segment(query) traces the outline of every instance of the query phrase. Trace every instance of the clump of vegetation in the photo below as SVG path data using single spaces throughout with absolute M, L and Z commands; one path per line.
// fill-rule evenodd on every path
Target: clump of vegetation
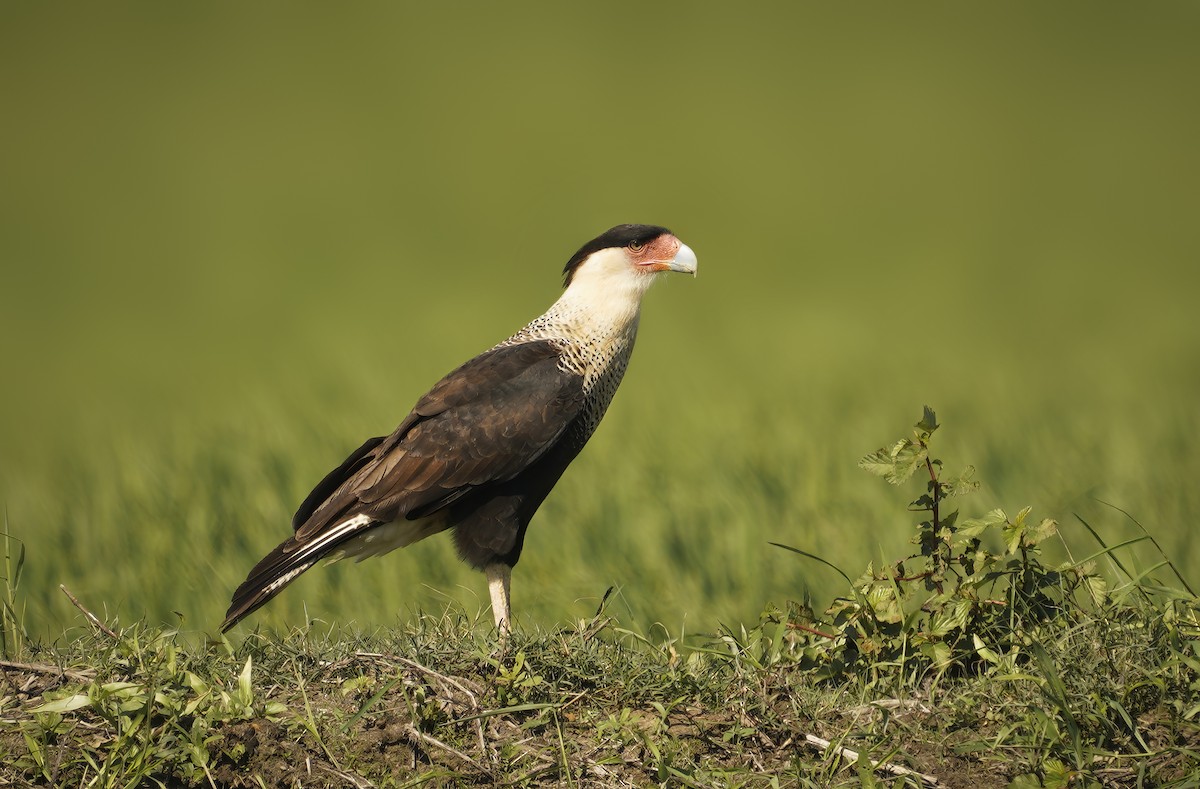
M 1017 710 L 1008 709 L 1009 723 L 997 739 L 1027 736 L 1041 755 L 1028 761 L 1027 785 L 1088 786 L 1129 747 L 1151 752 L 1142 726 L 1162 715 L 1194 733 L 1200 706 L 1200 603 L 1169 559 L 1138 575 L 1130 573 L 1114 553 L 1120 547 L 1151 538 L 1150 534 L 1110 547 L 1081 519 L 1100 547 L 1091 555 L 1050 566 L 1043 559 L 1043 546 L 1060 533 L 1054 519 L 1034 519 L 1028 506 L 1012 516 L 1000 509 L 962 520 L 949 505 L 980 487 L 971 466 L 949 477 L 930 447 L 938 426 L 935 413 L 927 407 L 911 435 L 862 457 L 858 466 L 898 487 L 919 475 L 925 477 L 925 489 L 907 508 L 921 514 L 912 539 L 917 552 L 889 564 L 871 565 L 854 581 L 842 572 L 850 590 L 818 617 L 808 604 L 791 604 L 787 612 L 768 608 L 758 629 L 729 640 L 764 662 L 796 661 L 815 677 L 830 683 L 865 683 L 897 694 L 952 695 L 949 683 L 957 677 L 956 693 L 974 686 L 983 699 L 994 700 L 996 686 L 1028 684 Z M 1113 590 L 1097 568 L 1100 559 L 1108 558 L 1127 581 Z M 1159 567 L 1170 567 L 1184 591 L 1145 581 Z M 780 545 L 788 550 L 828 563 L 798 548 Z
M 88 640 L 91 648 L 84 665 L 67 667 L 38 663 L 9 663 L 5 669 L 27 673 L 25 686 L 41 688 L 41 703 L 22 705 L 16 728 L 25 749 L 5 760 L 27 778 L 58 786 L 64 778 L 121 776 L 113 785 L 134 785 L 168 775 L 192 784 L 211 779 L 212 747 L 224 740 L 220 730 L 240 721 L 274 720 L 288 710 L 281 702 L 255 699 L 252 657 L 247 656 L 233 672 L 229 656 L 189 654 L 175 631 L 152 630 L 141 626 L 124 629 L 116 638 Z M 225 676 L 215 681 L 202 677 L 208 664 L 220 665 Z
M 898 487 L 920 473 L 926 476 L 925 491 L 909 504 L 908 510 L 923 514 L 912 539 L 918 552 L 882 567 L 872 564 L 853 582 L 844 573 L 851 595 L 837 599 L 820 620 L 804 607 L 793 608 L 792 621 L 811 636 L 803 656 L 826 677 L 836 678 L 879 664 L 894 666 L 902 673 L 921 674 L 929 669 L 962 671 L 1002 664 L 1012 670 L 1046 626 L 1062 628 L 1107 600 L 1107 583 L 1096 571 L 1096 556 L 1050 568 L 1042 562 L 1042 543 L 1057 535 L 1057 523 L 1051 519 L 1033 520 L 1030 506 L 1010 517 L 1002 508 L 959 521 L 959 509 L 947 510 L 947 505 L 980 486 L 970 465 L 947 479 L 942 461 L 931 454 L 931 440 L 938 427 L 935 413 L 927 407 L 911 438 L 903 438 L 860 459 L 859 466 Z M 797 548 L 780 546 L 810 556 Z

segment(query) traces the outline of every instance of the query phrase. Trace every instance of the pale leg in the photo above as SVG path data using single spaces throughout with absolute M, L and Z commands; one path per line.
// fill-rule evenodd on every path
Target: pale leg
M 496 627 L 502 637 L 508 634 L 511 629 L 510 589 L 511 567 L 501 563 L 495 563 L 489 565 L 485 568 Z

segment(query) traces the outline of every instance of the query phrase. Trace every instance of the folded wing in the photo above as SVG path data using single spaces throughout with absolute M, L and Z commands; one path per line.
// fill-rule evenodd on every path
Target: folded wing
M 470 495 L 485 496 L 488 486 L 512 480 L 560 441 L 581 410 L 584 400 L 581 376 L 561 368 L 559 350 L 552 342 L 540 341 L 497 347 L 465 363 L 440 381 L 420 401 L 390 436 L 369 439 L 316 486 L 293 517 L 294 534 L 256 565 L 234 594 L 223 631 L 268 601 L 299 574 L 352 539 L 383 524 L 432 516 L 452 503 Z

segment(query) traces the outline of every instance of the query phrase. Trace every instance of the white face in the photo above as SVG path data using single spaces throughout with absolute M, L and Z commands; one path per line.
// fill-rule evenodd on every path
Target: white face
M 640 298 L 659 273 L 670 271 L 696 274 L 697 260 L 693 251 L 672 234 L 665 233 L 645 243 L 634 242 L 622 247 L 607 248 L 594 253 L 578 266 L 572 276 L 568 290 L 591 291 L 594 299 L 622 298 Z

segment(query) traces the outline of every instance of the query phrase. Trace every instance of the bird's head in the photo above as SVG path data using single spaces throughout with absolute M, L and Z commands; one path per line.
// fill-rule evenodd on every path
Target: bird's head
M 570 289 L 597 288 L 612 292 L 644 292 L 660 272 L 697 273 L 697 259 L 695 253 L 667 229 L 659 226 L 632 224 L 623 224 L 612 228 L 582 246 L 569 260 L 564 270 L 565 286 Z

